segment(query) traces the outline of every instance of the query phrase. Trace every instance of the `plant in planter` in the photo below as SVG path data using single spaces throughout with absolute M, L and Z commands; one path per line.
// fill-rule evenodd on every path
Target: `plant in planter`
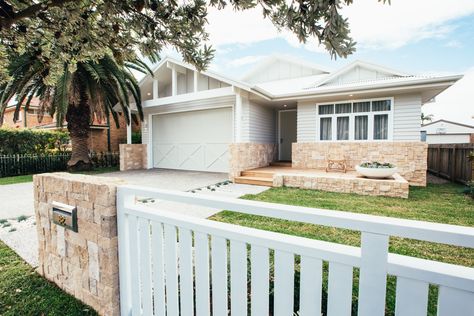
M 378 179 L 392 177 L 397 171 L 397 167 L 390 163 L 373 161 L 375 162 L 364 162 L 356 166 L 356 171 L 361 175 L 368 178 L 374 178 Z

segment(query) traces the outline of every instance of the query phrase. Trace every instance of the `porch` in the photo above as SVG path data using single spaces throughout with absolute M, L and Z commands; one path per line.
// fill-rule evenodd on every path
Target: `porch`
M 398 173 L 391 178 L 383 179 L 373 179 L 365 178 L 359 175 L 355 171 L 339 172 L 329 172 L 319 169 L 297 168 L 292 166 L 291 162 L 275 162 L 266 167 L 255 168 L 247 170 L 241 172 L 241 176 L 234 178 L 235 183 L 259 185 L 274 187 L 279 187 L 283 186 L 343 193 L 353 193 L 363 195 L 385 196 L 392 197 L 408 198 L 409 188 L 408 182 Z

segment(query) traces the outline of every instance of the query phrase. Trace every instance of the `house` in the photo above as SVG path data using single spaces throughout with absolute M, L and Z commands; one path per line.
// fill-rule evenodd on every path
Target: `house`
M 474 143 L 474 126 L 450 121 L 442 119 L 422 125 L 421 130 L 422 136 L 426 138 L 426 142 L 429 144 L 445 144 L 468 143 Z
M 210 71 L 199 72 L 192 66 L 170 57 L 164 58 L 153 70 L 154 76 L 147 75 L 140 81 L 145 119 L 142 125 L 142 140 L 146 147 L 146 168 L 165 168 L 219 172 L 228 172 L 231 180 L 238 179 L 245 170 L 265 166 L 275 161 L 291 162 L 294 168 L 325 169 L 330 159 L 344 159 L 351 170 L 359 163 L 368 160 L 388 161 L 396 164 L 401 175 L 412 185 L 425 185 L 427 145 L 420 141 L 420 126 L 421 106 L 452 85 L 463 76 L 443 76 L 437 77 L 412 75 L 363 61 L 356 61 L 336 71 L 314 64 L 280 56 L 272 56 L 262 62 L 239 80 L 232 79 L 225 75 Z
M 109 120 L 95 118 L 90 125 L 89 144 L 90 150 L 96 152 L 103 152 L 112 151 L 117 152 L 119 149 L 119 144 L 127 142 L 127 130 L 125 120 L 123 116 L 119 116 L 119 128 L 116 127 L 111 116 Z M 12 128 L 24 128 L 41 129 L 54 130 L 58 128 L 56 118 L 48 114 L 50 113 L 44 113 L 40 122 L 38 115 L 40 110 L 39 101 L 37 98 L 33 98 L 28 109 L 23 110 L 19 112 L 19 119 L 14 121 L 15 106 L 11 105 L 5 109 L 3 127 Z M 133 124 L 133 131 L 140 131 L 140 125 Z M 62 127 L 67 129 L 67 121 Z

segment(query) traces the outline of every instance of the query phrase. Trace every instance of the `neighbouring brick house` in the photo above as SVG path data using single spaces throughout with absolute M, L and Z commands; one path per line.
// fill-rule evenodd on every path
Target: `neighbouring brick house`
M 104 152 L 109 151 L 109 143 L 110 145 L 110 151 L 117 152 L 119 151 L 119 144 L 127 143 L 127 129 L 124 117 L 119 114 L 119 128 L 117 128 L 113 120 L 112 116 L 110 116 L 110 129 L 106 119 L 101 120 L 95 119 L 93 123 L 90 126 L 90 131 L 89 146 L 91 151 L 98 152 Z M 39 100 L 32 100 L 29 109 L 26 111 L 24 110 L 20 112 L 19 120 L 15 122 L 13 120 L 15 108 L 14 106 L 10 106 L 5 110 L 3 127 L 14 128 L 50 129 L 57 129 L 55 117 L 51 117 L 48 113 L 45 113 L 41 122 L 38 118 L 39 106 Z M 132 123 L 132 131 L 140 131 L 140 124 Z M 67 128 L 66 122 L 62 128 Z

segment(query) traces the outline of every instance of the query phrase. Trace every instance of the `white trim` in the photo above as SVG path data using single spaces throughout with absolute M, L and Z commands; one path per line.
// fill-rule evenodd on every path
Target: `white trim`
M 151 110 L 154 107 L 176 103 L 180 103 L 184 102 L 195 101 L 203 99 L 207 99 L 220 97 L 231 96 L 235 95 L 235 93 L 232 86 L 228 87 L 220 88 L 215 89 L 201 91 L 194 93 L 190 93 L 167 97 L 163 97 L 158 99 L 150 100 L 145 100 L 142 104 L 143 108 L 147 108 Z
M 241 142 L 242 140 L 242 111 L 243 113 L 242 104 L 242 97 L 240 93 L 240 91 L 236 91 L 235 108 L 234 107 L 235 113 L 235 127 L 234 125 L 235 131 L 235 141 L 237 142 Z
M 380 98 L 355 99 L 333 102 L 326 102 L 316 103 L 316 142 L 382 142 L 393 141 L 394 113 L 395 102 L 394 101 L 394 97 L 384 97 Z M 353 113 L 353 103 L 364 102 L 380 101 L 382 100 L 390 100 L 391 104 L 390 111 L 379 111 L 373 112 L 371 106 L 370 112 L 361 112 Z M 388 114 L 388 135 L 387 139 L 373 139 L 373 119 L 374 115 L 378 115 L 380 114 Z M 354 138 L 355 116 L 366 115 L 368 116 L 368 140 L 355 140 Z M 337 140 L 337 117 L 349 117 L 349 140 Z M 320 119 L 325 117 L 333 118 L 331 126 L 332 130 L 332 140 L 320 140 Z M 335 114 L 335 104 L 351 103 L 351 113 L 343 113 Z M 334 114 L 319 114 L 319 105 L 329 105 L 334 104 Z
M 147 168 L 152 170 L 153 166 L 153 118 L 153 114 L 148 114 L 148 133 L 147 160 Z
M 278 149 L 278 157 L 280 161 L 281 159 L 281 120 L 281 112 L 287 112 L 296 111 L 297 113 L 297 109 L 287 109 L 285 110 L 279 110 L 278 113 L 278 131 L 277 135 L 278 137 L 277 141 Z M 296 124 L 296 131 L 298 134 L 298 124 Z
M 193 73 L 193 92 L 196 93 L 198 92 L 198 88 L 199 74 L 197 70 L 194 70 Z
M 153 99 L 158 99 L 159 97 L 159 86 L 158 79 L 154 78 L 156 79 L 153 79 L 152 92 Z

